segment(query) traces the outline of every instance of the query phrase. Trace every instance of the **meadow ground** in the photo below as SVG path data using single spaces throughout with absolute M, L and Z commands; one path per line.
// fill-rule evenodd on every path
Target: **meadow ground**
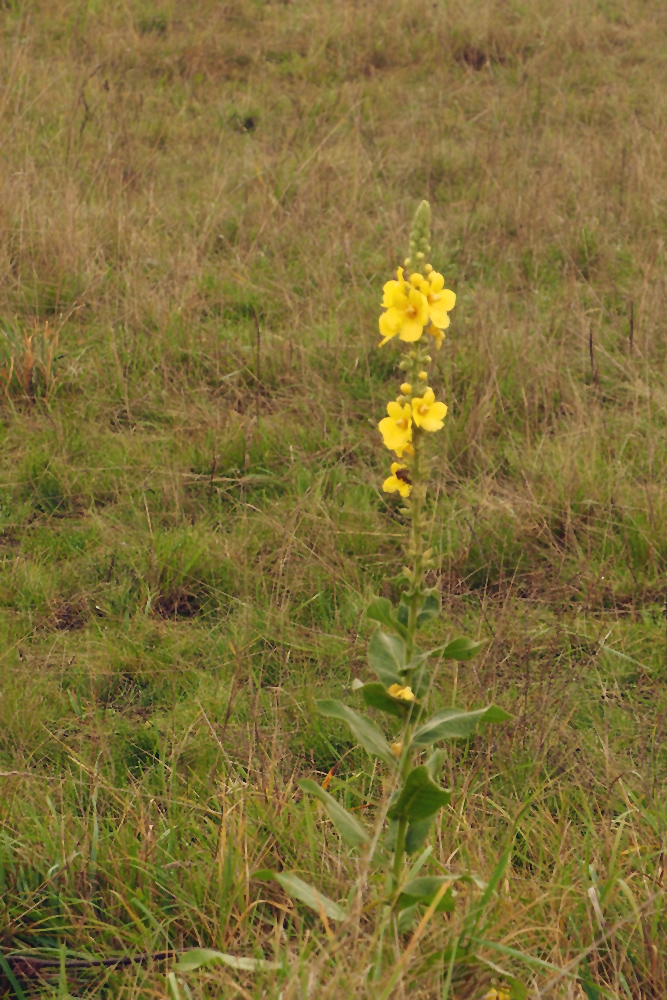
M 299 998 L 478 997 L 506 970 L 541 997 L 663 997 L 667 986 L 665 867 L 667 855 L 666 430 L 665 239 L 667 235 L 666 6 L 659 0 L 298 0 L 282 3 L 233 0 L 7 0 L 1 6 L 0 417 L 0 955 L 39 954 L 63 965 L 46 973 L 0 978 L 0 996 L 163 998 L 169 962 L 153 960 L 119 969 L 75 969 L 64 961 L 202 946 L 280 961 L 281 972 L 249 974 L 221 968 L 183 978 L 193 997 Z M 315 695 L 338 695 L 364 672 L 369 627 L 361 614 L 371 593 L 395 596 L 404 530 L 397 502 L 380 491 L 387 459 L 375 427 L 396 382 L 396 350 L 376 347 L 380 289 L 405 254 L 411 214 L 421 197 L 430 199 L 434 216 L 433 261 L 459 296 L 436 372 L 451 411 L 435 448 L 431 524 L 445 614 L 432 642 L 467 631 L 486 641 L 481 657 L 440 677 L 438 698 L 464 705 L 501 704 L 514 719 L 450 747 L 447 770 L 454 797 L 436 832 L 428 870 L 491 873 L 521 812 L 509 864 L 478 934 L 481 966 L 449 987 L 442 953 L 475 903 L 474 892 L 428 925 L 402 980 L 390 988 L 393 946 L 381 957 L 372 909 L 345 937 L 327 936 L 316 916 L 252 875 L 265 867 L 293 869 L 338 900 L 347 896 L 358 863 L 314 808 L 300 801 L 295 780 L 337 769 L 329 790 L 360 808 L 381 795 L 381 777 L 341 727 L 314 714 Z

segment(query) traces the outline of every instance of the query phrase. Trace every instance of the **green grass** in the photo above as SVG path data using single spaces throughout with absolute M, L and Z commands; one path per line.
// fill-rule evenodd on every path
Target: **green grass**
M 373 592 L 396 598 L 404 532 L 398 504 L 379 489 L 388 463 L 375 427 L 397 380 L 395 348 L 376 349 L 380 289 L 405 254 L 411 212 L 423 196 L 433 204 L 434 262 L 458 294 L 449 335 L 436 359 L 436 382 L 451 410 L 432 454 L 432 536 L 445 621 L 428 635 L 434 643 L 464 631 L 487 641 L 480 658 L 440 677 L 437 699 L 478 706 L 495 700 L 514 720 L 450 748 L 445 773 L 454 793 L 425 867 L 490 876 L 523 807 L 510 863 L 487 910 L 478 953 L 544 996 L 651 998 L 664 994 L 667 663 L 664 610 L 667 545 L 664 300 L 666 159 L 662 4 L 655 2 L 406 3 L 115 2 L 26 0 L 1 9 L 3 162 L 0 168 L 0 367 L 21 366 L 22 331 L 59 329 L 55 391 L 24 399 L 17 381 L 1 399 L 0 442 L 0 953 L 102 958 L 200 946 L 280 961 L 282 972 L 249 974 L 217 969 L 186 977 L 194 997 L 380 997 L 388 987 L 396 953 L 388 938 L 379 961 L 379 917 L 370 907 L 350 937 L 329 940 L 316 916 L 252 874 L 265 867 L 293 869 L 336 899 L 345 899 L 360 867 L 313 805 L 301 802 L 295 781 L 337 768 L 329 790 L 370 817 L 383 794 L 383 778 L 341 727 L 314 714 L 315 696 L 338 696 L 365 672 L 366 601 Z M 150 961 L 129 968 L 55 971 L 18 980 L 24 996 L 165 997 L 167 963 Z M 433 918 L 393 996 L 441 999 L 447 971 L 442 958 L 479 896 L 463 892 L 454 915 Z M 477 999 L 501 976 L 488 965 L 455 982 L 451 997 Z M 20 994 L 0 970 L 0 996 Z

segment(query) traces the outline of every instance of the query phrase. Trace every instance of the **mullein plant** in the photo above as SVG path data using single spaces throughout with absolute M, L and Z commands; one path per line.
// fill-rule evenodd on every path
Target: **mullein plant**
M 346 921 L 360 904 L 370 870 L 386 867 L 385 877 L 371 881 L 383 886 L 377 902 L 383 905 L 397 933 L 408 930 L 422 906 L 427 914 L 454 909 L 456 880 L 476 880 L 467 873 L 433 876 L 417 875 L 433 849 L 422 850 L 439 812 L 450 803 L 451 792 L 440 784 L 440 773 L 447 755 L 436 744 L 471 736 L 481 723 L 503 722 L 510 716 L 494 704 L 471 711 L 435 705 L 437 670 L 444 660 L 465 661 L 472 658 L 483 643 L 460 637 L 434 649 L 422 650 L 417 643 L 418 632 L 441 612 L 438 590 L 427 586 L 427 573 L 434 565 L 433 553 L 426 543 L 427 513 L 428 452 L 445 419 L 448 407 L 438 399 L 429 383 L 430 348 L 440 349 L 455 301 L 455 293 L 445 288 L 444 277 L 430 266 L 430 207 L 424 200 L 417 210 L 411 232 L 409 256 L 395 278 L 385 284 L 380 320 L 381 350 L 390 342 L 402 342 L 407 348 L 398 364 L 404 379 L 396 398 L 387 403 L 387 415 L 378 423 L 383 442 L 394 458 L 383 491 L 400 494 L 407 523 L 407 563 L 399 578 L 404 588 L 397 606 L 381 596 L 374 599 L 365 613 L 377 626 L 368 646 L 368 664 L 376 680 L 353 682 L 353 697 L 374 713 L 386 717 L 382 727 L 366 713 L 332 698 L 315 702 L 320 715 L 346 722 L 356 741 L 385 768 L 388 793 L 376 816 L 375 830 L 368 828 L 327 791 L 330 776 L 321 784 L 309 778 L 299 782 L 301 790 L 319 801 L 344 842 L 364 858 L 359 879 L 342 905 L 327 897 L 292 872 L 257 872 L 255 877 L 279 881 L 286 892 L 320 914 L 330 932 L 330 921 Z
M 379 1000 L 387 1000 L 432 915 L 454 910 L 457 881 L 479 886 L 482 897 L 462 918 L 462 929 L 451 946 L 439 953 L 445 979 L 444 998 L 453 982 L 472 965 L 485 964 L 476 952 L 478 927 L 508 861 L 509 847 L 502 855 L 487 885 L 467 872 L 420 876 L 433 850 L 424 846 L 439 812 L 450 803 L 451 792 L 440 784 L 440 774 L 447 755 L 436 744 L 473 735 L 480 723 L 504 722 L 510 715 L 493 705 L 469 711 L 451 707 L 435 707 L 437 670 L 444 660 L 467 661 L 483 644 L 461 636 L 442 646 L 423 651 L 417 644 L 418 632 L 441 612 L 438 590 L 427 586 L 426 576 L 435 561 L 425 542 L 428 444 L 442 428 L 447 409 L 429 385 L 430 345 L 440 348 L 456 297 L 429 263 L 430 207 L 423 201 L 417 210 L 411 232 L 409 256 L 395 278 L 385 284 L 380 320 L 381 348 L 393 340 L 408 345 L 398 366 L 404 377 L 398 396 L 387 404 L 387 415 L 378 424 L 383 443 L 395 457 L 382 489 L 401 496 L 407 523 L 407 563 L 398 579 L 405 585 L 396 608 L 387 598 L 375 597 L 365 613 L 377 626 L 368 646 L 368 663 L 377 680 L 352 683 L 353 696 L 374 712 L 387 717 L 384 726 L 339 700 L 328 699 L 315 702 L 320 715 L 346 722 L 359 745 L 385 769 L 387 794 L 375 812 L 374 828 L 364 824 L 328 792 L 332 771 L 321 784 L 308 778 L 299 781 L 300 790 L 319 801 L 341 838 L 359 857 L 358 877 L 342 903 L 332 900 L 292 871 L 255 871 L 254 879 L 278 881 L 286 893 L 320 915 L 330 940 L 334 939 L 333 923 L 344 933 L 361 913 L 380 907 L 379 945 L 371 976 L 376 980 L 382 975 L 382 941 L 387 928 L 392 926 L 397 944 L 425 907 L 418 926 L 394 967 Z M 169 990 L 172 1000 L 182 1000 L 176 975 L 221 963 L 244 971 L 277 969 L 276 963 L 196 949 L 186 954 L 170 974 Z M 492 990 L 484 1000 L 510 1000 L 510 994 Z M 374 898 L 366 900 L 367 886 L 373 886 Z M 526 995 L 519 989 L 511 997 Z

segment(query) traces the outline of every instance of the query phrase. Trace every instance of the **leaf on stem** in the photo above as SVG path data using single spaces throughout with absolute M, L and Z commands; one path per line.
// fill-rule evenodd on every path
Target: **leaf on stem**
M 360 689 L 365 702 L 369 706 L 378 709 L 403 721 L 412 708 L 414 719 L 419 713 L 419 707 L 416 702 L 409 702 L 392 697 L 387 691 L 384 685 L 378 682 L 371 682 L 363 685 Z
M 385 687 L 400 681 L 400 671 L 406 667 L 406 649 L 404 641 L 400 636 L 387 634 L 380 628 L 374 632 L 368 647 L 368 660 L 371 668 Z
M 403 676 L 409 671 L 412 679 L 411 685 L 416 696 L 421 697 L 426 694 L 430 686 L 430 672 L 428 668 L 428 658 L 433 654 L 433 650 L 421 654 L 415 649 L 415 655 L 405 667 L 402 672 Z
M 313 779 L 303 779 L 297 783 L 300 789 L 318 799 L 323 805 L 342 839 L 352 847 L 362 848 L 370 842 L 369 836 L 360 822 L 345 809 Z
M 417 627 L 422 627 L 439 614 L 441 610 L 441 601 L 438 591 L 432 591 L 426 595 L 423 603 L 416 620 Z M 409 608 L 403 595 L 397 611 L 397 620 L 406 627 L 409 619 Z
M 326 717 L 336 718 L 347 723 L 356 739 L 371 756 L 377 756 L 393 769 L 396 763 L 396 759 L 378 727 L 373 723 L 339 701 L 334 699 L 316 700 L 316 707 L 319 713 Z
M 427 819 L 409 824 L 406 832 L 405 843 L 405 852 L 408 854 L 413 854 L 422 846 L 430 831 L 433 821 L 433 816 Z
M 433 591 L 426 595 L 424 603 L 417 617 L 417 626 L 421 627 L 437 616 L 441 610 L 441 602 L 439 593 Z
M 432 902 L 436 895 L 443 886 L 456 881 L 458 876 L 423 876 L 408 881 L 403 887 L 396 906 L 401 909 L 414 905 L 417 901 L 428 905 Z M 451 912 L 455 905 L 453 893 L 449 888 L 444 894 L 436 908 L 436 912 Z
M 445 750 L 434 750 L 433 752 L 427 760 L 425 764 L 432 778 L 436 780 L 441 771 L 447 757 Z
M 195 971 L 201 968 L 209 968 L 222 964 L 238 970 L 250 971 L 276 970 L 281 968 L 281 963 L 253 958 L 240 957 L 218 951 L 207 949 L 195 948 L 184 953 L 174 967 L 175 972 L 184 973 Z
M 386 598 L 376 597 L 366 611 L 367 617 L 384 625 L 396 632 L 407 640 L 408 634 L 405 625 L 394 616 L 391 602 Z
M 389 810 L 387 815 L 391 819 L 406 819 L 411 822 L 425 820 L 431 817 L 450 801 L 451 793 L 443 789 L 433 781 L 427 767 L 423 765 L 418 765 L 408 775 L 403 788 L 396 802 Z
M 417 746 L 425 746 L 446 739 L 464 738 L 472 734 L 476 729 L 479 723 L 491 723 L 507 721 L 511 716 L 498 706 L 492 705 L 485 708 L 470 712 L 454 708 L 445 709 L 437 713 L 427 722 L 416 731 L 413 737 L 413 744 Z
M 443 652 L 443 659 L 452 659 L 463 662 L 472 659 L 482 647 L 485 643 L 482 641 L 477 641 L 464 637 L 460 637 L 450 642 L 445 648 Z
M 399 934 L 403 934 L 409 932 L 413 927 L 418 911 L 420 904 L 419 902 L 412 902 L 412 905 L 408 905 L 400 908 L 397 924 L 397 929 Z
M 315 912 L 332 920 L 341 921 L 347 916 L 346 911 L 339 905 L 291 872 L 275 872 L 268 870 L 260 870 L 252 877 L 261 881 L 274 880 L 278 882 L 289 896 L 302 902 Z

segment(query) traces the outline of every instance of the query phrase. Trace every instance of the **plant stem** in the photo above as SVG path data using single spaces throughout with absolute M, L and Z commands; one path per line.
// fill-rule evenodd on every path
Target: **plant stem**
M 394 892 L 397 893 L 400 885 L 404 861 L 405 849 L 405 841 L 408 822 L 407 819 L 399 819 L 398 824 L 395 848 L 393 869 L 394 887 Z
M 409 537 L 408 555 L 412 564 L 409 589 L 406 595 L 408 607 L 407 636 L 407 663 L 413 659 L 418 616 L 423 601 L 424 567 L 423 509 L 426 491 L 425 472 L 423 461 L 424 432 L 415 425 L 412 442 L 414 451 L 411 466 L 412 489 L 410 497 L 411 525 Z M 407 818 L 398 821 L 394 854 L 393 870 L 394 892 L 398 892 L 404 865 L 406 836 L 408 824 Z M 404 785 L 412 763 L 412 725 L 408 720 L 403 735 L 403 750 L 400 771 L 400 786 Z M 418 374 L 427 360 L 426 352 L 418 348 L 406 356 L 412 384 L 416 386 L 419 382 Z M 413 670 L 406 671 L 406 684 L 411 685 Z

